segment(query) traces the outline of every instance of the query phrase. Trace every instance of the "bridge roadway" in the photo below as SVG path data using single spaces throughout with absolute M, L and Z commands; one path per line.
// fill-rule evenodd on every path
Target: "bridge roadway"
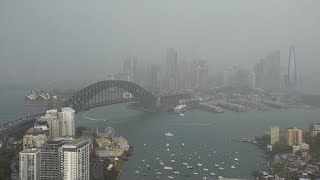
M 0 124 L 0 139 L 4 142 L 6 142 L 6 138 L 9 132 L 16 128 L 20 127 L 26 124 L 31 122 L 35 122 L 37 117 L 44 115 L 44 113 L 39 113 L 41 114 L 37 114 L 28 116 L 21 118 L 18 119 L 13 121 L 2 124 Z

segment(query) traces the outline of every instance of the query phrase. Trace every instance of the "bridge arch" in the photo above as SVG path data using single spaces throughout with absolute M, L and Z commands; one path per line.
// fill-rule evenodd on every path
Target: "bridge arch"
M 88 86 L 82 89 L 75 94 L 65 102 L 66 105 L 73 108 L 77 112 L 79 111 L 96 107 L 109 105 L 113 104 L 129 102 L 136 101 L 140 101 L 144 108 L 149 109 L 153 108 L 154 97 L 151 93 L 140 86 L 134 83 L 126 81 L 116 80 L 104 80 L 106 81 L 101 81 Z M 125 97 L 124 94 L 126 92 L 130 93 L 130 96 Z

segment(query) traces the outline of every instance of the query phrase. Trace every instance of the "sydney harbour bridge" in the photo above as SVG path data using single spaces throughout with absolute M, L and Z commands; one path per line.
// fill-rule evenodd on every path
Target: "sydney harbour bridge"
M 155 111 L 162 107 L 177 104 L 180 99 L 186 98 L 190 97 L 190 94 L 182 93 L 177 93 L 162 95 L 157 94 L 153 94 L 140 86 L 134 83 L 126 81 L 118 80 L 104 80 L 106 81 L 101 81 L 88 86 L 82 89 L 76 93 L 70 98 L 66 100 L 65 105 L 73 108 L 76 112 L 93 108 L 103 106 L 121 103 L 132 102 L 140 102 L 140 105 L 146 110 Z
M 61 104 L 65 106 L 71 107 L 77 112 L 97 107 L 104 106 L 121 103 L 134 102 L 139 102 L 141 106 L 144 110 L 151 111 L 157 111 L 165 109 L 174 106 L 178 104 L 179 100 L 192 97 L 190 93 L 178 93 L 180 92 L 161 94 L 154 94 L 150 92 L 138 85 L 134 83 L 126 81 L 116 80 L 104 80 L 106 81 L 101 81 L 88 86 L 75 93 L 75 94 Z M 13 129 L 22 128 L 26 124 L 30 124 L 34 123 L 37 118 L 45 113 L 39 113 L 41 114 L 30 115 L 1 125 L 0 132 L 0 136 L 3 141 L 6 141 L 7 134 Z M 60 102 L 58 106 L 60 106 Z

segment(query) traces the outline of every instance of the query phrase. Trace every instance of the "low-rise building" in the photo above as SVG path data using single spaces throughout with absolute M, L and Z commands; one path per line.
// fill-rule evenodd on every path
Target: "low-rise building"
M 30 148 L 37 148 L 41 147 L 44 143 L 46 143 L 48 139 L 47 138 L 47 131 L 43 128 L 39 128 L 36 126 L 34 127 L 29 129 L 23 137 L 23 148 L 24 150 Z

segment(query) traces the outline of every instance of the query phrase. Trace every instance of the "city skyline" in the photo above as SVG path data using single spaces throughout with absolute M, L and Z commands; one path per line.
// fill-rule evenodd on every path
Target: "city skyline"
M 233 3 L 207 0 L 201 2 L 190 1 L 186 2 L 179 1 L 175 2 L 165 1 L 160 3 L 145 1 L 139 3 L 110 1 L 111 2 L 99 2 L 96 7 L 85 1 L 79 1 L 76 7 L 69 3 L 65 4 L 63 9 L 57 2 L 45 1 L 33 5 L 22 2 L 23 9 L 16 2 L 8 1 L 2 1 L 0 22 L 3 26 L 0 36 L 1 40 L 0 45 L 0 84 L 25 85 L 31 83 L 44 87 L 73 87 L 78 84 L 88 84 L 98 79 L 103 79 L 109 74 L 121 71 L 123 60 L 128 56 L 137 55 L 141 63 L 154 63 L 164 62 L 166 48 L 173 47 L 179 54 L 179 59 L 186 60 L 207 59 L 209 68 L 214 72 L 232 65 L 248 67 L 256 62 L 260 57 L 264 57 L 267 53 L 276 50 L 281 50 L 281 66 L 286 69 L 288 56 L 288 46 L 293 44 L 296 48 L 296 57 L 299 62 L 297 71 L 303 80 L 309 81 L 309 86 L 315 86 L 319 80 L 314 74 L 319 74 L 316 66 L 318 59 L 319 36 L 316 35 L 320 28 L 317 23 L 319 14 L 315 7 L 319 6 L 319 1 L 312 1 L 305 3 L 298 1 L 277 1 L 259 2 L 248 0 Z

